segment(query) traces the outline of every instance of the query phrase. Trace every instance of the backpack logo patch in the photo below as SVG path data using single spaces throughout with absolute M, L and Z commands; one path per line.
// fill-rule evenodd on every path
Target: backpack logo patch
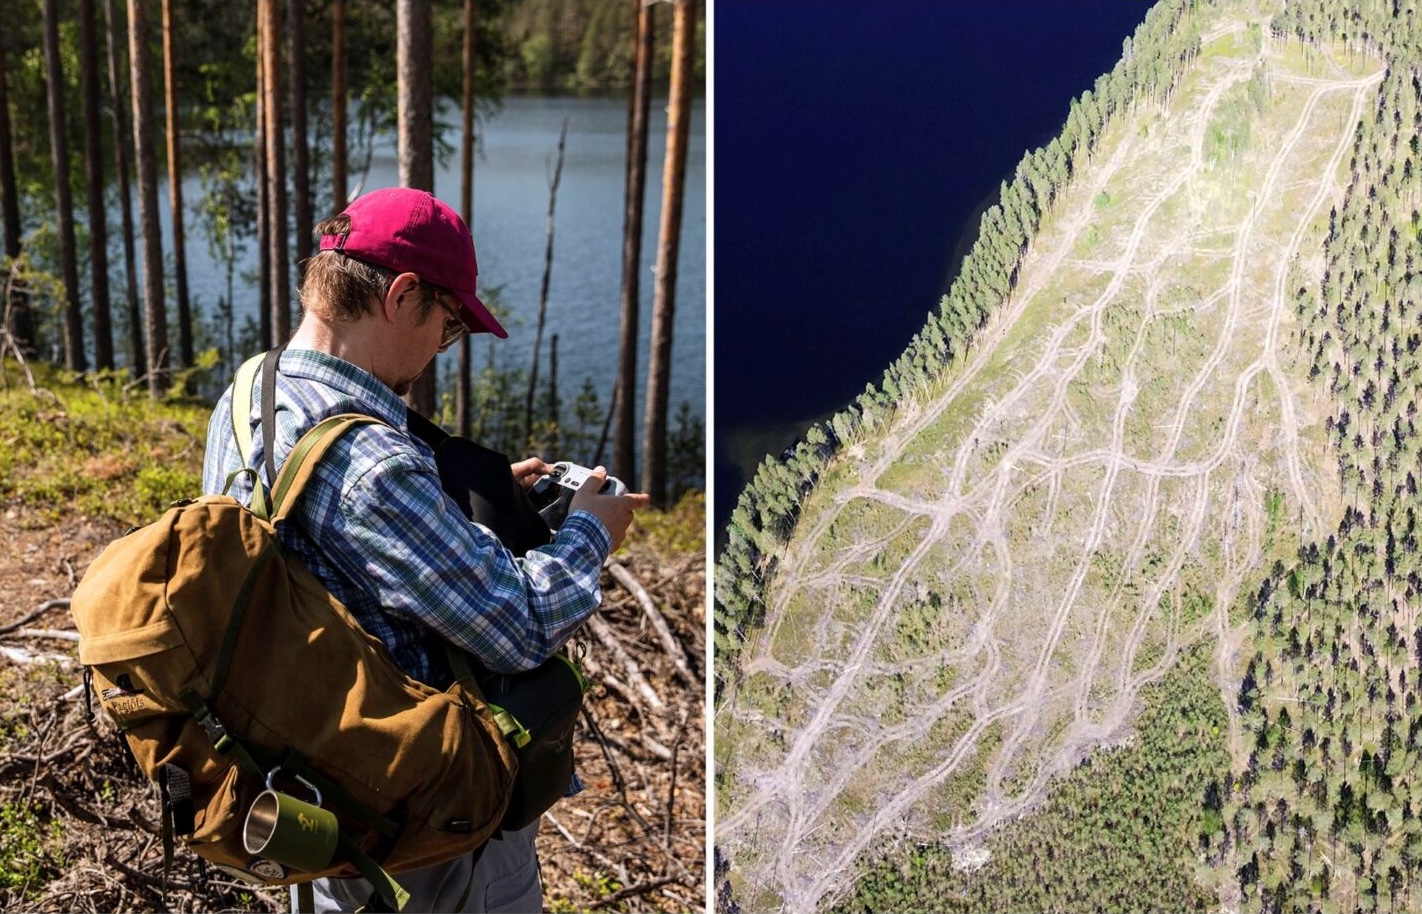
M 104 701 L 110 701 L 119 698 L 142 694 L 146 689 L 134 686 L 130 674 L 125 673 L 118 676 L 115 682 L 115 686 L 103 690 L 102 697 Z

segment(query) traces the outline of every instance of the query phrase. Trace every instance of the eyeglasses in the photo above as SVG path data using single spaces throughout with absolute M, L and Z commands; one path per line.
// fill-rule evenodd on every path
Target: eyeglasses
M 440 290 L 430 287 L 435 299 L 448 314 L 444 321 L 441 342 L 437 351 L 443 353 L 463 337 L 469 331 L 461 315 L 461 308 L 456 304 L 452 305 L 444 299 L 444 294 Z

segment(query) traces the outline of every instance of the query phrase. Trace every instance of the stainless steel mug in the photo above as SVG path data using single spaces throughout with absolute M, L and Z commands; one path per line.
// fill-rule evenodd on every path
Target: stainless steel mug
M 328 867 L 333 859 L 338 839 L 338 828 L 335 814 L 321 806 L 321 794 L 313 787 L 316 803 L 309 803 L 273 789 L 274 770 L 267 778 L 267 788 L 254 801 L 245 820 L 243 836 L 245 848 L 251 853 L 304 872 L 316 872 Z

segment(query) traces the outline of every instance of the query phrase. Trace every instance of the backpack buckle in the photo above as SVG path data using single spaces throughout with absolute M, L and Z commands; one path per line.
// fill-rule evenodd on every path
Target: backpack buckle
M 213 711 L 211 707 L 191 690 L 186 690 L 179 696 L 217 752 L 224 754 L 232 747 L 233 741 L 220 720 Z

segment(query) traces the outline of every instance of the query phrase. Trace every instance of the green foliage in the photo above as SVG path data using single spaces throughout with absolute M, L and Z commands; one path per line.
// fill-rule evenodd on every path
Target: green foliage
M 140 469 L 135 480 L 135 497 L 144 503 L 166 505 L 184 498 L 191 497 L 201 489 L 202 477 L 200 472 L 187 471 L 171 466 L 148 465 Z
M 70 512 L 127 524 L 145 522 L 176 498 L 198 495 L 201 487 L 201 463 L 210 407 L 188 400 L 154 401 L 130 383 L 126 372 L 94 374 L 83 380 L 44 365 L 33 365 L 36 388 L 30 389 L 18 364 L 8 360 L 0 365 L 0 442 L 0 500 L 15 500 L 32 511 L 30 523 L 49 523 Z
M 591 905 L 580 905 L 574 900 L 564 897 L 554 897 L 549 900 L 549 909 L 556 914 L 575 914 L 579 912 L 595 910 L 629 911 L 627 900 L 610 901 L 610 899 L 623 889 L 621 882 L 615 877 L 599 871 L 590 873 L 579 871 L 573 873 L 573 879 L 577 886 L 593 900 Z
M 510 85 L 521 88 L 564 89 L 621 89 L 631 84 L 634 25 L 632 5 L 616 0 L 522 0 L 509 6 L 506 14 L 497 21 L 508 45 L 518 50 L 504 59 L 501 76 Z M 665 91 L 670 75 L 673 11 L 669 4 L 652 4 L 653 34 L 652 83 L 655 91 Z M 697 82 L 705 81 L 705 21 L 707 2 L 697 6 L 698 26 L 693 65 Z
M 31 804 L 21 801 L 0 802 L 0 900 L 8 893 L 13 901 L 21 901 L 28 897 L 36 897 L 42 887 L 58 876 L 65 864 L 60 851 L 63 838 L 63 824 L 54 820 L 43 820 Z
M 634 523 L 628 532 L 627 543 L 631 545 L 643 542 L 656 544 L 656 548 L 671 555 L 684 556 L 699 554 L 704 551 L 706 539 L 705 522 L 705 492 L 690 489 L 671 507 L 665 510 L 647 509 L 638 512 Z
M 542 32 L 529 36 L 520 46 L 520 55 L 528 83 L 540 88 L 551 88 L 555 66 L 552 37 Z

